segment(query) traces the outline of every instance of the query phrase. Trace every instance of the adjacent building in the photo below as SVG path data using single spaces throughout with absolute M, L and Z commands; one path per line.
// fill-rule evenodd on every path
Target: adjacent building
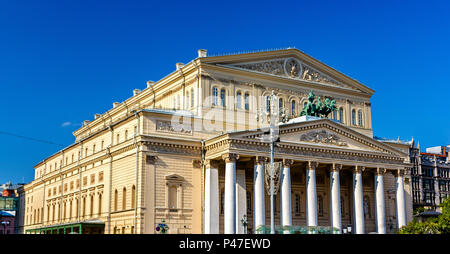
M 21 199 L 24 205 L 23 232 L 51 234 L 60 233 L 104 233 L 108 234 L 157 233 L 155 229 L 164 219 L 170 233 L 241 233 L 246 230 L 241 222 L 245 215 L 248 220 L 247 232 L 256 232 L 258 228 L 270 224 L 267 166 L 270 156 L 270 146 L 265 138 L 271 112 L 281 111 L 285 121 L 277 126 L 279 141 L 274 149 L 274 161 L 279 165 L 277 194 L 274 199 L 275 224 L 283 226 L 332 226 L 340 230 L 350 225 L 355 233 L 391 233 L 412 219 L 412 210 L 410 172 L 411 164 L 408 152 L 373 138 L 370 98 L 375 91 L 296 49 L 289 49 L 240 54 L 208 56 L 206 50 L 198 50 L 198 57 L 186 64 L 177 63 L 175 70 L 157 82 L 148 81 L 144 90 L 134 89 L 132 97 L 122 102 L 114 102 L 112 109 L 102 114 L 95 114 L 93 120 L 84 122 L 83 126 L 74 132 L 74 143 L 39 162 L 35 167 L 35 179 L 23 188 Z M 299 113 L 308 102 L 308 95 L 312 90 L 320 99 L 320 104 L 335 100 L 337 109 L 326 118 L 299 117 Z M 277 101 L 272 101 L 272 94 L 277 95 Z
M 412 187 L 413 209 L 422 208 L 426 210 L 432 210 L 440 212 L 439 204 L 446 198 L 450 197 L 450 145 L 446 146 L 441 146 L 426 148 L 426 152 L 420 152 L 420 144 L 419 146 L 411 148 L 411 162 L 414 166 L 411 171 Z
M 19 222 L 18 217 L 19 219 L 21 209 L 20 208 L 19 198 L 18 193 L 18 189 L 22 188 L 24 184 L 14 184 L 14 185 L 10 182 L 0 185 L 0 189 L 1 193 L 0 198 L 0 234 L 15 234 L 19 232 Z

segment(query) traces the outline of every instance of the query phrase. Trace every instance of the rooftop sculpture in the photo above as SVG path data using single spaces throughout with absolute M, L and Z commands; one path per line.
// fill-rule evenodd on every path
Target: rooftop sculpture
M 329 113 L 330 113 L 335 110 L 336 110 L 336 105 L 335 107 L 336 102 L 334 99 L 330 101 L 330 98 L 325 98 L 324 102 L 322 103 L 320 96 L 317 98 L 317 102 L 315 103 L 314 104 L 315 96 L 312 90 L 308 96 L 308 101 L 300 113 L 300 116 L 306 116 L 304 115 L 319 117 L 327 117 Z

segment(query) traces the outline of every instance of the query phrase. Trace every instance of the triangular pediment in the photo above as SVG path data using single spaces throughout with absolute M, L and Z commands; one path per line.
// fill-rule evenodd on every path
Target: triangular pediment
M 280 77 L 327 86 L 342 88 L 355 91 L 371 94 L 375 91 L 352 79 L 296 49 L 288 49 L 284 50 L 267 52 L 260 52 L 248 54 L 215 57 L 212 62 L 206 61 L 207 62 L 219 66 L 262 74 Z
M 357 132 L 339 123 L 334 122 L 328 119 L 319 119 L 321 120 L 307 121 L 280 125 L 279 130 L 280 144 L 296 145 L 320 148 L 339 149 L 350 151 L 374 153 L 403 157 L 408 156 L 402 152 L 372 138 Z M 263 140 L 264 133 L 265 130 L 258 130 L 238 132 L 230 134 L 230 138 L 236 139 Z

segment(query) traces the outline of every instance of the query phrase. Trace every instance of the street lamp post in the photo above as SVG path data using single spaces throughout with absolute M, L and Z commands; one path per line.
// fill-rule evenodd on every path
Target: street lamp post
M 262 106 L 256 116 L 258 122 L 259 121 L 264 122 L 264 114 L 267 118 L 266 120 L 269 124 L 269 133 L 264 132 L 267 134 L 262 137 L 263 141 L 270 143 L 270 170 L 269 174 L 270 182 L 270 193 L 269 191 L 270 198 L 271 220 L 271 234 L 275 234 L 274 217 L 274 202 L 275 186 L 275 182 L 276 174 L 274 164 L 274 148 L 275 142 L 279 142 L 279 131 L 278 127 L 279 109 L 278 97 L 274 94 L 273 90 L 272 93 L 266 101 L 266 103 L 270 103 L 270 108 L 267 104 L 265 113 Z M 267 109 L 271 110 L 267 113 Z

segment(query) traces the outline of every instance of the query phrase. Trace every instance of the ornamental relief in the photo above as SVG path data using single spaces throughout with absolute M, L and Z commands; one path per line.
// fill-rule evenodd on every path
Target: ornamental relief
M 312 131 L 301 135 L 299 140 L 301 141 L 314 143 L 318 143 L 329 144 L 339 146 L 348 146 L 348 145 L 345 141 L 341 141 L 340 137 L 334 134 L 330 133 L 325 130 L 319 130 L 317 131 Z
M 235 67 L 274 75 L 287 77 L 295 79 L 299 79 L 316 82 L 332 85 L 334 86 L 350 88 L 351 87 L 346 86 L 340 82 L 337 81 L 325 74 L 309 66 L 295 58 L 287 58 L 281 59 L 270 60 L 262 62 L 257 62 L 242 64 L 236 64 L 231 66 Z
M 156 131 L 158 132 L 162 132 L 177 133 L 188 134 L 192 135 L 192 127 L 189 125 L 184 124 L 180 124 L 173 126 L 171 121 L 164 121 L 158 120 L 156 123 Z

